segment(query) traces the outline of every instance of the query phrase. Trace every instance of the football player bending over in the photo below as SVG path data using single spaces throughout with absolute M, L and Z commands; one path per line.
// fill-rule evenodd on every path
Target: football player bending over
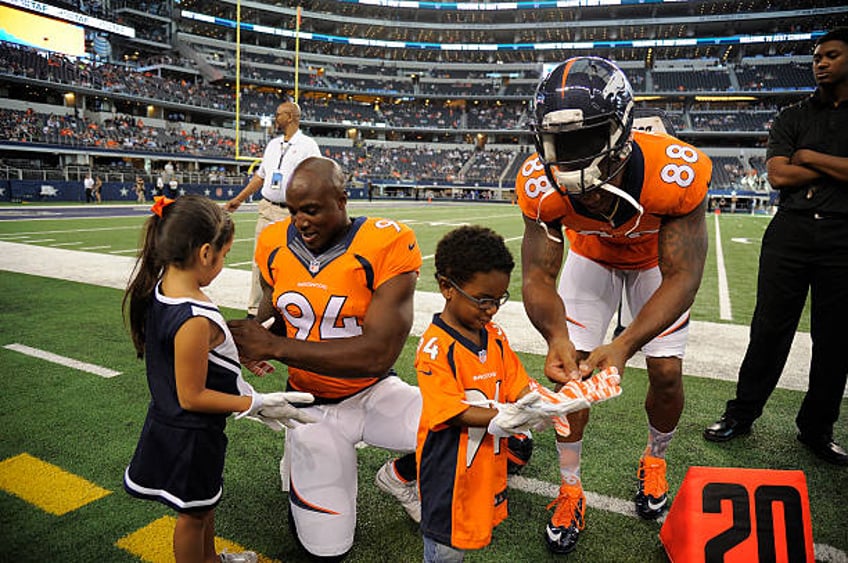
M 567 60 L 553 69 L 539 84 L 535 95 L 533 128 L 537 152 L 526 159 L 517 176 L 516 189 L 525 224 L 522 246 L 523 300 L 528 317 L 549 344 L 544 373 L 553 381 L 563 384 L 590 376 L 597 369 L 615 368 L 623 375 L 626 361 L 640 350 L 646 355 L 649 383 L 645 404 L 648 421 L 648 442 L 638 462 L 635 508 L 641 518 L 656 519 L 668 506 L 665 455 L 683 409 L 682 362 L 688 331 L 689 311 L 701 281 L 707 246 L 705 203 L 713 165 L 700 150 L 671 136 L 633 130 L 634 95 L 624 74 L 612 61 L 584 56 Z M 581 444 L 589 410 L 569 414 L 570 435 L 557 437 L 562 484 L 555 511 L 545 531 L 547 545 L 555 554 L 573 551 L 584 525 L 585 497 L 580 477 Z M 624 291 L 633 321 L 607 344 L 603 342 L 607 329 Z M 566 236 L 570 249 L 563 265 Z

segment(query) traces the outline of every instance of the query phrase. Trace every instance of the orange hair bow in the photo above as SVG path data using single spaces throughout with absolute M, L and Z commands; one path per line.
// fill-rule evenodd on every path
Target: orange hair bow
M 161 218 L 165 207 L 173 203 L 176 201 L 165 196 L 154 196 L 154 203 L 151 209 L 152 212 Z

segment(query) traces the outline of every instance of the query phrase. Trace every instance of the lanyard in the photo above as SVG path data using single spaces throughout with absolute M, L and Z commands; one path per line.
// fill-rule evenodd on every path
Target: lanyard
M 291 146 L 291 143 L 284 140 L 282 142 L 282 150 L 280 158 L 278 163 L 277 170 L 280 170 L 283 159 L 285 155 Z

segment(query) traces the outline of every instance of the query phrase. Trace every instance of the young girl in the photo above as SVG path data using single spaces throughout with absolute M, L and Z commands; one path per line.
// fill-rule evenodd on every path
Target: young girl
M 267 424 L 291 424 L 290 420 L 307 422 L 288 401 L 312 402 L 311 394 L 276 393 L 258 394 L 243 380 L 236 346 L 219 310 L 202 291 L 222 271 L 224 260 L 233 243 L 234 225 L 229 215 L 210 199 L 189 194 L 175 201 L 156 196 L 152 215 L 146 222 L 141 252 L 123 301 L 124 315 L 129 321 L 133 342 L 139 358 L 145 357 L 148 384 L 152 398 L 136 451 L 124 475 L 124 489 L 135 497 L 162 502 L 178 512 L 173 542 L 176 563 L 188 562 L 209 563 L 220 561 L 256 562 L 257 556 L 252 552 L 216 554 L 214 546 L 214 509 L 222 496 L 222 478 L 227 440 L 224 430 L 229 413 L 258 418 Z

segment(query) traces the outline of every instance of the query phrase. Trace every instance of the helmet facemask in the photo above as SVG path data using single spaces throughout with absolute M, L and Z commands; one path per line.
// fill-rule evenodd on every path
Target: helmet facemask
M 578 109 L 564 109 L 546 114 L 541 125 L 536 127 L 536 146 L 550 180 L 561 193 L 578 196 L 598 188 L 602 188 L 621 171 L 628 159 L 631 150 L 629 131 L 614 115 L 599 116 L 584 123 L 582 111 Z

